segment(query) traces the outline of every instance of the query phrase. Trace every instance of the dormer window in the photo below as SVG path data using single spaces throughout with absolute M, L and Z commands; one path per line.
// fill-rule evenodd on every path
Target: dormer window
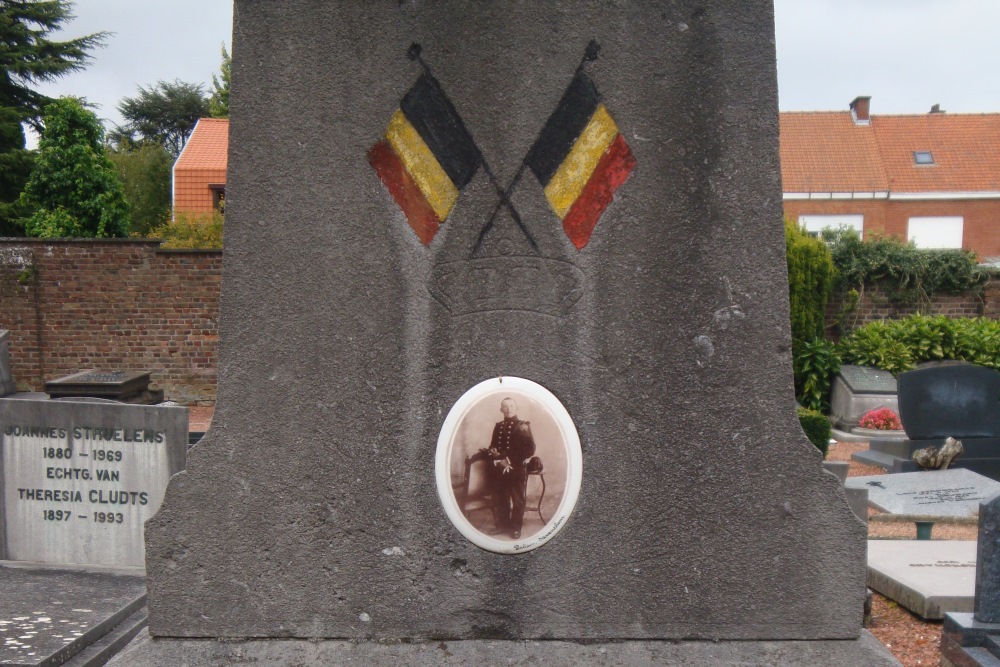
M 933 156 L 931 151 L 914 151 L 913 155 L 915 164 L 920 165 L 931 165 L 935 164 Z

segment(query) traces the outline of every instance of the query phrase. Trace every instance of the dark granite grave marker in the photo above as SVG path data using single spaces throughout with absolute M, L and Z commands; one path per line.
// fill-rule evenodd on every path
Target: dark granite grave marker
M 797 424 L 792 387 L 784 238 L 782 229 L 771 3 L 722 1 L 421 3 L 236 0 L 225 283 L 220 326 L 219 402 L 212 431 L 191 451 L 188 470 L 172 479 L 163 508 L 147 525 L 150 632 L 157 639 L 127 656 L 130 665 L 213 662 L 218 644 L 184 638 L 256 637 L 226 649 L 248 660 L 304 650 L 296 664 L 329 664 L 330 655 L 364 664 L 639 662 L 694 664 L 881 665 L 894 662 L 863 633 L 865 529 Z M 557 397 L 579 434 L 583 465 L 578 501 L 552 539 L 525 553 L 497 553 L 476 547 L 451 521 L 436 493 L 435 449 L 445 418 L 468 388 L 504 376 L 530 379 Z M 497 417 L 498 447 L 527 438 L 528 427 L 507 430 Z M 518 474 L 521 460 L 490 457 L 496 475 Z M 554 459 L 544 455 L 546 480 L 559 480 Z M 281 336 L 251 335 L 280 325 Z
M 149 390 L 150 372 L 102 371 L 87 370 L 46 382 L 45 391 L 52 398 L 75 398 L 88 397 L 135 403 L 155 403 L 162 399 L 162 391 Z
M 1000 372 L 989 368 L 967 364 L 957 364 L 923 368 L 903 373 L 898 377 L 900 408 L 900 417 L 908 437 L 912 440 L 926 440 L 953 437 L 963 440 L 974 438 L 1000 438 Z
M 976 586 L 975 619 L 983 623 L 1000 624 L 1000 492 L 984 500 L 980 504 L 978 544 L 978 565 Z

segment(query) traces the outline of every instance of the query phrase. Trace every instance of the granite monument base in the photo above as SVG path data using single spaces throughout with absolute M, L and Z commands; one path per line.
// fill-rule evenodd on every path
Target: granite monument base
M 210 665 L 217 666 L 252 664 L 262 667 L 273 665 L 352 665 L 381 666 L 414 665 L 418 666 L 542 664 L 552 667 L 584 667 L 590 665 L 667 665 L 683 667 L 767 665 L 786 667 L 842 667 L 846 665 L 864 665 L 868 667 L 899 666 L 898 661 L 867 631 L 855 640 L 724 642 L 691 641 L 681 642 L 660 640 L 603 642 L 466 640 L 425 642 L 270 640 L 248 641 L 151 638 L 145 630 L 120 654 L 107 664 L 112 667 L 174 667 L 178 665 Z

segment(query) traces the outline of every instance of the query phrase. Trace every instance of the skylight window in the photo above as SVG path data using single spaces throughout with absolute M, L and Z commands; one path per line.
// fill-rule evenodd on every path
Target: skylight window
M 915 151 L 913 154 L 915 164 L 920 165 L 930 165 L 934 164 L 934 159 L 931 151 Z

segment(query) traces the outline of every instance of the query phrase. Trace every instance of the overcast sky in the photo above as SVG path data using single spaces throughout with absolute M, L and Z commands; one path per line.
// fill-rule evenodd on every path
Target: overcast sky
M 856 95 L 872 96 L 872 113 L 926 113 L 935 102 L 950 112 L 1000 112 L 1000 0 L 775 0 L 779 93 L 780 110 L 843 110 Z M 47 95 L 76 95 L 98 105 L 98 115 L 114 124 L 122 121 L 115 107 L 124 96 L 135 96 L 139 87 L 177 79 L 210 87 L 212 74 L 219 71 L 221 45 L 231 46 L 232 0 L 78 0 L 75 4 L 76 19 L 66 25 L 64 38 L 100 31 L 112 32 L 106 47 L 95 51 L 92 64 L 85 70 L 40 88 Z

